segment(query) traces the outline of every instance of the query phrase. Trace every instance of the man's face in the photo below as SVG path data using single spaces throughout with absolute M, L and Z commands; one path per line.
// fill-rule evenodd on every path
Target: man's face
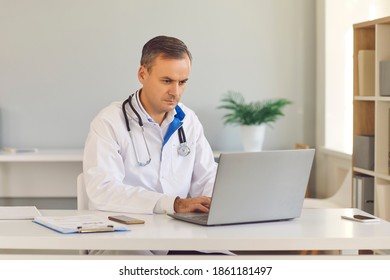
M 181 59 L 165 59 L 158 56 L 154 61 L 149 72 L 143 64 L 138 71 L 138 76 L 139 80 L 143 86 L 140 99 L 143 106 L 148 113 L 156 122 L 161 123 L 164 118 L 166 113 L 174 109 L 180 100 L 190 73 L 191 63 L 188 57 Z

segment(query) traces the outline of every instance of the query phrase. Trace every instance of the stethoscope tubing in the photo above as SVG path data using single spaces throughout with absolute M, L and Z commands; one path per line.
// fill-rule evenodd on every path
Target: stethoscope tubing
M 151 156 L 149 148 L 146 139 L 144 131 L 144 127 L 142 119 L 140 115 L 135 108 L 132 103 L 132 99 L 134 94 L 131 94 L 122 104 L 122 111 L 124 116 L 126 127 L 130 137 L 137 162 L 139 166 L 144 166 L 148 165 L 151 161 Z M 130 122 L 126 110 L 126 104 L 128 104 L 137 117 L 138 123 L 141 129 L 144 142 L 148 155 L 148 159 L 144 162 L 140 161 L 138 153 L 134 143 L 133 133 L 130 126 Z M 180 144 L 178 148 L 178 154 L 183 157 L 187 156 L 190 152 L 190 148 L 188 146 L 186 142 L 186 137 L 184 131 L 183 126 L 178 127 L 178 135 Z

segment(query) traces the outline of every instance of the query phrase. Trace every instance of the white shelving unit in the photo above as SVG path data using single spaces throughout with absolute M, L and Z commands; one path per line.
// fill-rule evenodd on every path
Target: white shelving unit
M 0 162 L 82 162 L 82 156 L 83 158 L 82 149 L 76 150 L 39 150 L 38 152 L 26 153 L 12 153 L 4 152 L 0 151 Z
M 19 153 L 15 154 L 3 152 L 0 152 L 0 201 L 6 202 L 13 205 L 13 201 L 18 201 L 25 200 L 30 204 L 34 204 L 34 201 L 45 199 L 76 199 L 76 176 L 82 172 L 82 163 L 83 151 L 81 150 L 40 150 L 35 153 Z
M 353 132 L 354 136 L 361 135 L 368 135 L 375 136 L 374 170 L 367 170 L 355 167 L 355 163 L 353 159 L 353 170 L 355 175 L 360 174 L 364 174 L 374 177 L 375 193 L 374 202 L 375 200 L 375 215 L 390 221 L 390 185 L 389 162 L 389 129 L 390 107 L 390 97 L 381 96 L 379 90 L 379 62 L 385 60 L 390 60 L 390 17 L 387 17 L 371 21 L 359 23 L 354 25 L 354 93 L 353 101 L 354 107 L 353 117 L 354 125 Z M 375 90 L 373 96 L 359 96 L 359 83 L 358 54 L 359 50 L 375 50 Z

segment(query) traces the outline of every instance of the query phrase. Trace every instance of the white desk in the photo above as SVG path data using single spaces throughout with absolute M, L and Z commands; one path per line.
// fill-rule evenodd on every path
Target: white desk
M 131 215 L 145 220 L 146 224 L 129 226 L 130 232 L 99 233 L 83 234 L 61 234 L 29 221 L 0 221 L 0 249 L 25 249 L 66 250 L 102 249 L 109 250 L 270 250 L 274 251 L 297 250 L 345 250 L 372 249 L 390 249 L 390 223 L 383 221 L 379 223 L 366 224 L 340 219 L 341 214 L 362 213 L 355 209 L 303 209 L 301 217 L 290 221 L 225 226 L 207 227 L 200 226 L 174 220 L 165 215 Z M 62 215 L 85 214 L 89 211 L 61 210 L 47 210 L 41 212 L 45 215 Z M 103 212 L 94 212 L 100 215 L 107 216 L 111 213 Z

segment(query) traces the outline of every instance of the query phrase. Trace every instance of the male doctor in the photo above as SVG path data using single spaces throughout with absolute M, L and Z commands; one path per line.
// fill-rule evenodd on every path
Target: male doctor
M 143 87 L 122 102 L 115 102 L 102 110 L 92 122 L 85 146 L 83 165 L 85 183 L 91 209 L 133 213 L 142 213 L 208 212 L 216 170 L 216 166 L 211 148 L 204 135 L 202 126 L 194 112 L 179 102 L 181 98 L 190 74 L 192 59 L 191 54 L 183 42 L 173 37 L 159 36 L 147 42 L 143 48 L 138 78 Z

